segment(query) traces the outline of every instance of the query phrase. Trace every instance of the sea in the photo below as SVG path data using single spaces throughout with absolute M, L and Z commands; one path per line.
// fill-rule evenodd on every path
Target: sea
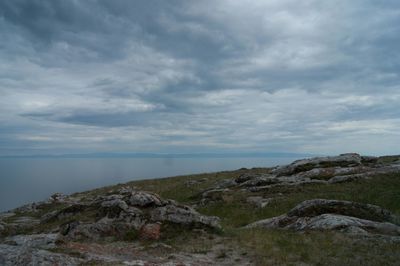
M 300 158 L 294 157 L 247 157 L 243 158 L 0 158 L 0 213 L 28 203 L 43 200 L 57 192 L 69 194 L 115 184 L 138 180 L 193 174 L 240 169 L 238 168 L 267 167 L 286 164 Z

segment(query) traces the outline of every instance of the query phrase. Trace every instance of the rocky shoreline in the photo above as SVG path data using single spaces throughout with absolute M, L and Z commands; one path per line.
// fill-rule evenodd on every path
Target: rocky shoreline
M 214 180 L 209 178 L 186 179 L 178 185 L 186 188 L 185 192 L 194 191 L 188 197 L 191 201 L 184 204 L 172 199 L 166 199 L 155 193 L 130 184 L 105 189 L 98 193 L 79 193 L 72 195 L 55 194 L 46 201 L 29 204 L 0 214 L 0 265 L 78 265 L 88 263 L 99 265 L 249 265 L 256 264 L 253 257 L 236 246 L 227 253 L 224 232 L 225 228 L 219 216 L 202 214 L 200 210 L 226 202 L 231 202 L 239 195 L 243 198 L 241 202 L 258 210 L 268 208 L 271 203 L 287 196 L 286 190 L 301 189 L 306 186 L 344 186 L 348 183 L 371 179 L 381 175 L 393 175 L 400 179 L 400 158 L 362 156 L 352 153 L 328 157 L 321 157 L 299 160 L 288 165 L 265 169 L 260 173 L 243 169 L 229 178 Z M 315 198 L 300 202 L 292 208 L 280 215 L 254 221 L 234 230 L 250 230 L 255 228 L 273 230 L 288 230 L 298 232 L 319 231 L 330 231 L 361 237 L 370 237 L 400 244 L 400 221 L 397 215 L 383 207 L 373 204 L 325 198 Z M 183 251 L 164 243 L 180 234 L 193 234 L 197 237 L 210 239 L 212 247 L 206 254 Z

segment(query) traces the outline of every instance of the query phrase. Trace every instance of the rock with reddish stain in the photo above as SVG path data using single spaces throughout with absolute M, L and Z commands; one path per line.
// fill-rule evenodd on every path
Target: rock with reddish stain
M 158 240 L 160 237 L 161 230 L 161 226 L 160 223 L 147 223 L 149 224 L 145 224 L 141 229 L 140 228 L 139 235 L 141 239 L 152 240 Z

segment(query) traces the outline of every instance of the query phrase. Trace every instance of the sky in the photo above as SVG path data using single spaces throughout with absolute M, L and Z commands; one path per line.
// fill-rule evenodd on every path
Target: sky
M 353 152 L 376 155 L 400 154 L 400 2 L 396 0 L 326 0 L 267 0 L 217 0 L 122 1 L 28 0 L 1 0 L 0 5 L 0 155 L 64 154 L 73 153 L 116 152 L 200 153 L 207 152 L 284 152 L 330 154 Z

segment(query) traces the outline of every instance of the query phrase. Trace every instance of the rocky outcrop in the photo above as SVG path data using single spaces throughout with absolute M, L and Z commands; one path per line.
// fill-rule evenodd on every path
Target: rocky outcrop
M 396 217 L 387 210 L 375 205 L 365 204 L 347 201 L 316 199 L 302 202 L 286 214 L 279 216 L 255 222 L 246 226 L 248 228 L 260 227 L 263 228 L 278 228 L 291 229 L 299 231 L 310 230 L 339 230 L 344 232 L 368 234 L 367 233 L 387 235 L 400 236 L 400 227 L 394 224 Z
M 278 176 L 291 175 L 296 174 L 300 172 L 304 172 L 316 168 L 339 167 L 352 167 L 361 165 L 361 155 L 354 153 L 347 154 L 342 154 L 338 156 L 316 157 L 315 158 L 298 160 L 290 164 L 285 166 L 279 167 L 272 172 Z
M 298 160 L 288 165 L 276 167 L 264 173 L 245 173 L 235 178 L 222 180 L 212 187 L 208 188 L 199 195 L 201 205 L 223 200 L 223 195 L 228 191 L 233 191 L 236 189 L 244 189 L 251 192 L 259 192 L 281 187 L 294 187 L 311 184 L 316 184 L 327 185 L 368 179 L 374 176 L 381 174 L 400 173 L 400 166 L 397 162 L 384 164 L 380 162 L 380 157 L 364 156 L 354 153 L 350 153 L 337 156 L 317 157 L 308 159 Z
M 60 237 L 70 240 L 92 239 L 96 240 L 105 237 L 110 237 L 120 239 L 124 239 L 126 235 L 133 231 L 138 232 L 145 226 L 149 224 L 175 223 L 184 226 L 196 227 L 219 228 L 219 218 L 206 216 L 202 215 L 190 207 L 179 204 L 172 200 L 166 200 L 153 193 L 125 187 L 105 195 L 97 196 L 93 198 L 86 198 L 79 201 L 70 201 L 68 197 L 56 194 L 51 197 L 55 207 L 60 206 L 61 208 L 42 214 L 40 220 L 30 216 L 24 216 L 31 214 L 31 209 L 16 209 L 18 216 L 12 217 L 15 213 L 11 212 L 2 214 L 3 219 L 11 217 L 13 218 L 10 222 L 5 223 L 0 220 L 0 233 L 7 231 L 7 235 L 12 235 L 18 232 L 30 230 L 39 225 L 42 226 L 62 225 L 59 227 Z M 39 204 L 32 204 L 29 206 L 40 206 L 44 203 Z M 62 201 L 63 205 L 56 204 Z M 52 228 L 51 231 L 57 230 L 57 228 Z
M 57 220 L 62 220 L 67 217 L 72 220 L 62 225 L 60 231 L 61 235 L 65 238 L 70 239 L 97 239 L 105 237 L 124 238 L 125 235 L 132 231 L 140 231 L 147 224 L 162 223 L 166 222 L 179 224 L 187 226 L 219 228 L 219 218 L 206 216 L 200 214 L 196 211 L 188 206 L 178 204 L 174 201 L 161 199 L 157 194 L 148 192 L 135 190 L 128 191 L 124 190 L 111 195 L 97 197 L 92 202 L 82 203 L 76 205 L 72 205 L 53 213 L 42 222 L 47 222 Z M 88 212 L 93 214 L 93 221 L 81 221 L 73 217 L 79 217 L 81 212 L 83 213 Z

